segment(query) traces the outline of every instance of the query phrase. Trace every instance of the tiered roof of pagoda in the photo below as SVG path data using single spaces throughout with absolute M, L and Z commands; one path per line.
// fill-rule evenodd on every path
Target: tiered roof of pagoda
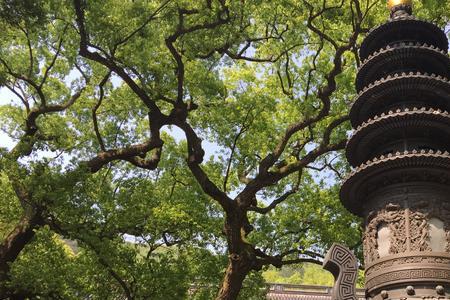
M 450 60 L 448 56 L 448 41 L 444 32 L 434 24 L 416 19 L 411 14 L 411 6 L 399 6 L 392 10 L 391 19 L 386 23 L 372 30 L 363 42 L 360 49 L 361 64 L 356 79 L 356 87 L 358 95 L 350 112 L 351 124 L 355 130 L 347 145 L 346 155 L 349 162 L 355 169 L 341 189 L 341 201 L 352 212 L 361 216 L 365 198 L 374 188 L 399 181 L 415 180 L 415 173 L 442 172 L 443 168 L 450 174 L 450 113 Z

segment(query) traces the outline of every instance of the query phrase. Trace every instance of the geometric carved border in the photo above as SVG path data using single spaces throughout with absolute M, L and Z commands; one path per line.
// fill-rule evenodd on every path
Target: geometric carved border
M 388 285 L 392 284 L 396 281 L 401 281 L 405 280 L 410 281 L 414 280 L 437 281 L 441 281 L 450 282 L 450 269 L 443 269 L 423 268 L 423 266 L 417 266 L 417 269 L 403 270 L 388 272 L 374 277 L 366 281 L 366 287 L 369 291 L 376 287 L 378 288 L 383 285 Z
M 399 266 L 403 266 L 410 265 L 414 268 L 414 264 L 421 264 L 422 267 L 425 264 L 431 264 L 439 268 L 450 268 L 450 258 L 448 254 L 443 254 L 441 253 L 435 256 L 431 256 L 432 252 L 424 253 L 417 253 L 415 254 L 407 256 L 404 254 L 400 257 L 393 258 L 386 260 L 370 265 L 366 267 L 365 274 L 366 278 L 370 279 L 372 277 L 377 276 L 376 273 L 383 271 L 396 265 Z
M 331 272 L 335 278 L 335 283 L 332 294 L 332 300 L 357 300 L 355 286 L 358 270 L 357 259 L 353 252 L 346 247 L 335 243 L 329 250 L 323 262 L 323 268 Z

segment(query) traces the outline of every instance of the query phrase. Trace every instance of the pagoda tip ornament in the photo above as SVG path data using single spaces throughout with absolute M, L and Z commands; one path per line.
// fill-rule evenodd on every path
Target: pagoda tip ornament
M 388 0 L 388 8 L 391 9 L 392 9 L 397 6 L 404 5 L 408 6 L 412 6 L 412 0 Z
M 388 0 L 388 8 L 390 9 L 391 15 L 391 19 L 393 19 L 410 15 L 412 15 L 412 0 Z

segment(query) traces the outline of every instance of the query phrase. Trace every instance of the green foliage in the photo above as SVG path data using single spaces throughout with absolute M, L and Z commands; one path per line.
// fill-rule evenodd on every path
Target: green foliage
M 264 280 L 268 283 L 295 284 L 302 285 L 317 285 L 331 287 L 334 283 L 334 279 L 331 273 L 325 270 L 319 265 L 307 263 L 295 266 L 286 266 L 281 269 L 278 269 L 271 267 L 263 272 Z M 357 285 L 358 288 L 364 288 L 364 274 L 361 269 L 358 274 Z
M 67 299 L 75 299 L 67 284 L 76 280 L 76 271 L 78 267 L 73 259 L 68 256 L 68 251 L 60 241 L 58 237 L 47 228 L 37 231 L 36 241 L 28 245 L 24 250 L 24 252 L 14 264 L 11 273 L 11 287 L 19 292 L 24 290 L 29 293 L 39 295 L 50 298 L 52 294 L 59 295 Z
M 2 171 L 0 174 L 0 212 L 1 210 L 0 219 L 0 240 L 3 240 L 10 231 L 14 228 L 14 224 L 18 221 L 21 215 L 21 207 L 18 200 L 14 194 L 13 190 L 5 174 Z
M 22 23 L 26 23 L 29 25 L 34 25 L 37 23 L 43 23 L 45 20 L 45 12 L 44 7 L 46 3 L 43 1 L 32 1 L 10 0 L 2 0 L 0 3 L 0 17 L 10 23 L 16 25 Z
M 357 67 L 355 51 L 365 32 L 386 19 L 387 13 L 380 1 L 368 1 L 358 42 L 338 58 L 336 49 L 353 35 L 355 16 L 353 1 L 326 0 L 327 9 L 311 23 L 328 37 L 319 36 L 308 24 L 309 15 L 322 9 L 322 2 L 290 0 L 266 1 L 257 0 L 81 1 L 84 29 L 72 1 L 40 0 L 36 1 L 2 0 L 0 4 L 0 94 L 8 90 L 16 96 L 11 102 L 2 101 L 0 107 L 0 238 L 2 244 L 21 219 L 27 220 L 39 214 L 41 223 L 33 224 L 35 235 L 12 264 L 6 286 L 15 292 L 42 299 L 212 299 L 220 288 L 232 248 L 259 250 L 275 259 L 285 252 L 284 261 L 322 254 L 336 241 L 354 248 L 361 261 L 360 220 L 349 214 L 338 201 L 339 176 L 350 170 L 341 151 L 328 151 L 313 157 L 322 146 L 345 143 L 350 125 L 346 120 L 332 130 L 327 141 L 327 128 L 346 115 L 355 95 L 353 84 Z M 244 281 L 240 299 L 264 299 L 265 281 L 331 285 L 330 276 L 313 265 L 298 264 L 279 272 L 269 268 L 262 274 L 255 265 Z M 254 230 L 243 239 L 231 242 L 236 235 L 225 236 L 224 224 L 232 215 L 219 200 L 220 196 L 232 202 L 235 212 L 243 213 Z M 444 26 L 449 23 L 449 1 L 427 0 L 415 5 L 420 17 L 433 20 Z M 272 156 L 288 128 L 303 121 L 307 123 L 286 141 L 285 149 L 263 174 L 263 159 Z M 253 206 L 264 207 L 290 190 L 297 191 L 266 213 L 258 213 Z M 164 145 L 127 155 L 127 150 L 160 138 Z M 253 205 L 237 195 L 256 186 Z M 198 146 L 200 139 L 207 154 L 200 163 Z M 14 142 L 7 150 L 3 144 L 4 134 Z M 324 117 L 315 118 L 323 108 L 330 106 Z M 158 167 L 138 168 L 149 161 Z M 67 246 L 67 240 L 77 244 L 76 251 Z M 337 61 L 343 64 L 333 77 Z M 92 168 L 93 162 L 101 161 L 99 169 Z M 164 118 L 154 118 L 158 110 Z M 79 49 L 84 42 L 88 49 Z M 326 90 L 333 90 L 327 99 Z
M 301 265 L 297 267 L 291 267 L 287 266 L 280 270 L 273 268 L 269 268 L 268 270 L 264 271 L 263 276 L 266 282 L 271 283 L 299 284 L 302 285 L 311 285 L 332 286 L 334 282 L 334 279 L 330 272 L 324 270 L 318 265 L 306 263 Z

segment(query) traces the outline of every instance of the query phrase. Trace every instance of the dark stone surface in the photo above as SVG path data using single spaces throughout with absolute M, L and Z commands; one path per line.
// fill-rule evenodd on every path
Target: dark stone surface
M 412 16 L 404 16 L 403 18 L 391 19 L 386 23 L 372 29 L 361 45 L 359 54 L 361 60 L 367 59 L 369 55 L 378 50 L 392 44 L 400 41 L 411 42 L 418 42 L 434 46 L 444 51 L 448 52 L 448 41 L 444 32 L 438 27 L 432 23 L 416 19 Z
M 343 205 L 351 212 L 364 218 L 364 234 L 363 238 L 367 299 L 436 299 L 450 296 L 450 94 L 450 60 L 448 56 L 448 42 L 444 32 L 434 25 L 410 16 L 411 6 L 400 5 L 391 11 L 391 21 L 372 30 L 362 44 L 360 54 L 363 63 L 357 75 L 356 86 L 359 93 L 350 113 L 351 123 L 355 130 L 347 145 L 346 154 L 349 162 L 355 169 L 343 183 L 340 194 Z

